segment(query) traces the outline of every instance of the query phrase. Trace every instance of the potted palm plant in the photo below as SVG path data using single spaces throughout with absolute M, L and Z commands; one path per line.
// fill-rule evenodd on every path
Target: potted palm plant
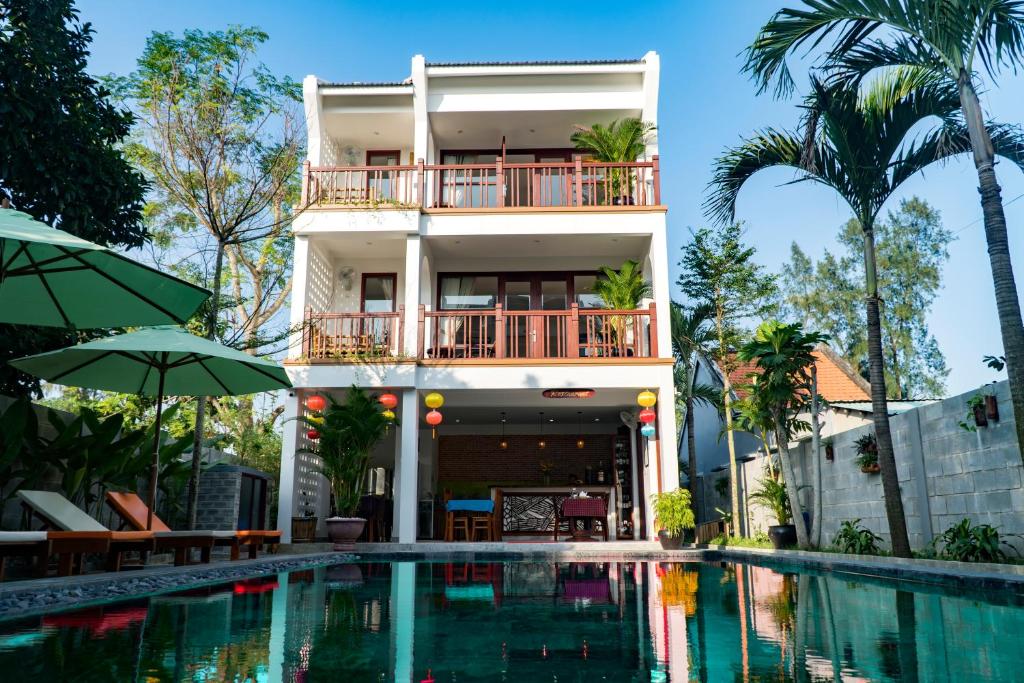
M 676 490 L 653 495 L 651 499 L 656 522 L 662 528 L 659 532 L 659 540 L 663 549 L 678 549 L 681 544 L 684 532 L 688 529 L 694 529 L 696 525 L 689 491 L 681 488 Z
M 797 544 L 797 534 L 795 525 L 791 523 L 792 517 L 789 496 L 785 483 L 771 477 L 765 477 L 759 489 L 750 494 L 750 499 L 759 505 L 769 510 L 776 519 L 777 524 L 768 528 L 768 534 L 774 548 L 779 549 Z
M 322 423 L 312 421 L 307 417 L 299 418 L 318 429 L 319 438 L 316 448 L 303 450 L 318 456 L 320 463 L 318 470 L 329 482 L 332 493 L 332 516 L 326 520 L 327 531 L 335 550 L 352 550 L 356 539 L 361 535 L 367 520 L 354 516 L 359 506 L 372 450 L 384 437 L 394 421 L 383 414 L 383 407 L 360 388 L 353 386 L 349 391 L 344 404 L 329 396 L 329 403 L 324 412 Z
M 594 293 L 598 295 L 607 309 L 623 311 L 636 310 L 645 298 L 652 296 L 653 290 L 651 283 L 644 279 L 641 266 L 637 261 L 626 260 L 618 270 L 603 265 L 599 270 L 601 276 L 595 282 L 593 287 Z M 623 353 L 627 351 L 629 334 L 636 332 L 632 329 L 634 316 L 621 316 L 613 315 L 608 318 L 610 333 L 615 339 L 614 349 Z
M 633 162 L 644 155 L 646 148 L 656 128 L 653 124 L 634 117 L 611 121 L 608 125 L 596 124 L 590 126 L 576 125 L 570 139 L 578 150 L 588 152 L 595 161 L 621 164 Z M 632 190 L 634 181 L 632 173 L 628 169 L 620 168 L 611 168 L 609 175 L 612 194 L 611 203 L 616 205 L 633 204 Z

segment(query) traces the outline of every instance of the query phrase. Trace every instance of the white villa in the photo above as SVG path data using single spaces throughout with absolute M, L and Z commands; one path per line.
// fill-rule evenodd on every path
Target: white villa
M 284 419 L 300 416 L 311 394 L 343 397 L 351 385 L 397 396 L 398 425 L 376 451 L 366 494 L 379 496 L 383 513 L 370 525 L 377 538 L 405 543 L 442 538 L 446 497 L 494 499 L 502 538 L 558 535 L 557 506 L 575 487 L 607 501 L 609 539 L 652 539 L 649 495 L 679 486 L 669 320 L 670 294 L 665 207 L 661 200 L 657 139 L 653 136 L 642 158 L 628 163 L 599 163 L 570 143 L 573 127 L 635 117 L 658 124 L 659 56 L 653 51 L 636 60 L 569 62 L 431 63 L 416 55 L 407 79 L 388 83 L 331 83 L 308 75 L 303 84 L 309 148 L 303 176 L 303 212 L 296 218 L 291 322 L 295 332 L 285 364 L 296 389 L 288 395 Z M 313 469 L 306 427 L 294 419 L 285 422 L 278 526 L 289 543 L 295 518 L 317 517 L 321 537 L 329 510 L 329 487 Z M 627 258 L 639 262 L 654 294 L 633 311 L 608 311 L 592 291 L 601 266 L 619 269 Z M 636 420 L 638 393 L 646 389 L 658 395 L 655 437 L 643 438 Z M 435 433 L 425 421 L 424 397 L 433 391 L 444 396 L 443 421 Z

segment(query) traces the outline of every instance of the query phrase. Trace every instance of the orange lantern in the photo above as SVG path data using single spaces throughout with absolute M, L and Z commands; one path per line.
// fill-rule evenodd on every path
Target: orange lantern
M 382 393 L 378 399 L 379 403 L 389 410 L 393 410 L 397 406 L 398 402 L 398 398 L 394 394 L 390 393 Z
M 316 440 L 320 438 L 320 433 L 315 429 L 309 429 L 306 434 L 308 439 L 312 440 Z
M 325 398 L 320 395 L 310 395 L 305 402 L 306 408 L 315 412 L 322 412 L 326 407 L 327 403 Z
M 425 417 L 425 421 L 432 427 L 432 437 L 436 439 L 436 427 L 441 424 L 443 420 L 443 415 L 437 410 L 435 409 L 428 412 Z
M 639 421 L 644 424 L 648 424 L 653 422 L 656 418 L 656 412 L 649 408 L 645 408 L 639 412 L 638 417 Z

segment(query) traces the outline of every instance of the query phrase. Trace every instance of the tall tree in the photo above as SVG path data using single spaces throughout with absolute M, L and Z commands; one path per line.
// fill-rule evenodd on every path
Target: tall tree
M 697 461 L 694 428 L 694 405 L 701 404 L 717 407 L 721 404 L 721 396 L 715 387 L 697 381 L 697 360 L 706 355 L 709 347 L 717 339 L 712 321 L 714 312 L 706 303 L 688 308 L 673 301 L 670 310 L 671 335 L 674 359 L 674 381 L 677 424 L 681 435 L 685 430 L 687 445 L 687 466 L 688 486 L 695 515 L 697 502 Z M 677 454 L 682 450 L 677 444 Z
M 740 524 L 736 450 L 732 426 L 733 416 L 733 391 L 730 375 L 738 366 L 735 351 L 742 336 L 742 324 L 746 319 L 763 316 L 771 307 L 777 290 L 774 277 L 753 260 L 755 249 L 743 244 L 741 223 L 729 223 L 717 229 L 702 228 L 694 233 L 692 243 L 685 247 L 680 265 L 682 269 L 678 284 L 682 291 L 695 305 L 705 306 L 712 312 L 715 334 L 709 352 L 723 373 L 722 405 L 725 414 L 726 434 L 730 465 L 730 492 L 733 534 L 738 537 Z
M 944 357 L 935 338 L 929 333 L 927 318 L 942 281 L 942 269 L 948 258 L 948 246 L 953 239 L 952 233 L 943 227 L 939 212 L 917 197 L 901 202 L 897 210 L 889 212 L 887 219 L 877 221 L 875 228 L 879 296 L 883 302 L 882 326 L 884 367 L 888 398 L 897 399 L 933 397 L 944 395 L 947 370 Z M 826 331 L 847 361 L 867 377 L 867 338 L 857 310 L 865 295 L 860 224 L 854 219 L 844 225 L 838 238 L 845 251 L 837 257 L 827 251 L 823 259 L 816 264 L 794 244 L 791 261 L 783 266 L 780 282 L 783 302 L 781 317 Z
M 748 50 L 746 68 L 765 90 L 774 84 L 777 95 L 789 94 L 795 85 L 785 59 L 802 46 L 826 48 L 815 62 L 840 83 L 857 84 L 868 74 L 882 67 L 910 66 L 929 70 L 954 87 L 976 167 L 987 243 L 1020 451 L 1024 461 L 1024 327 L 1009 251 L 1005 216 L 1000 188 L 995 173 L 995 160 L 1001 145 L 992 135 L 978 96 L 978 70 L 982 69 L 995 81 L 1005 66 L 1015 70 L 1024 63 L 1024 3 L 1015 0 L 806 0 L 804 8 L 780 10 L 765 24 Z
M 142 215 L 146 181 L 125 159 L 119 147 L 131 130 L 133 115 L 111 104 L 108 91 L 85 72 L 93 32 L 89 24 L 81 22 L 71 0 L 0 0 L 0 196 L 17 208 L 50 225 L 104 245 L 139 247 L 147 237 Z M 65 331 L 0 324 L 0 393 L 11 395 L 40 395 L 39 381 L 8 366 L 5 360 L 68 345 L 74 339 Z
M 283 270 L 271 262 L 282 254 L 291 216 L 284 206 L 297 176 L 303 140 L 292 109 L 300 99 L 300 86 L 289 78 L 276 78 L 263 64 L 254 63 L 259 46 L 269 38 L 262 30 L 249 27 L 232 27 L 222 32 L 185 31 L 182 37 L 160 32 L 150 35 L 136 71 L 118 84 L 135 106 L 142 122 L 138 141 L 129 148 L 136 163 L 142 167 L 156 189 L 149 212 L 170 244 L 177 235 L 192 240 L 201 255 L 210 255 L 212 272 L 207 272 L 205 259 L 188 261 L 185 267 L 208 283 L 212 291 L 202 331 L 210 340 L 222 334 L 227 341 L 248 340 L 250 353 L 256 353 L 258 327 L 276 313 L 286 299 L 291 285 L 283 283 Z M 196 437 L 188 509 L 190 526 L 194 526 L 207 406 L 206 398 L 198 399 L 196 414 Z M 223 291 L 225 282 L 231 283 L 227 297 Z
M 800 324 L 786 324 L 770 319 L 759 326 L 752 340 L 739 349 L 738 356 L 743 361 L 755 363 L 756 368 L 752 373 L 751 382 L 747 387 L 752 402 L 757 405 L 760 412 L 770 415 L 779 451 L 780 467 L 789 496 L 792 518 L 796 528 L 799 546 L 806 549 L 810 544 L 810 536 L 804 520 L 798 494 L 794 467 L 789 452 L 789 441 L 811 427 L 802 419 L 801 414 L 813 409 L 811 405 L 814 392 L 812 373 L 814 362 L 813 349 L 826 338 L 819 334 L 804 332 Z
M 805 101 L 804 131 L 796 134 L 767 129 L 729 151 L 717 161 L 706 211 L 723 222 L 733 219 L 739 189 L 756 171 L 775 166 L 788 166 L 798 171 L 797 181 L 811 181 L 831 187 L 849 204 L 862 230 L 867 318 L 868 357 L 875 432 L 877 438 L 886 510 L 894 555 L 905 557 L 911 555 L 889 425 L 881 332 L 880 305 L 874 231 L 877 217 L 886 202 L 903 182 L 931 163 L 969 150 L 970 140 L 959 116 L 957 93 L 922 70 L 900 69 L 889 72 L 857 91 L 812 80 L 812 91 Z M 993 128 L 993 139 L 1013 157 L 1024 151 L 1018 133 L 1005 128 Z M 907 136 L 912 128 L 935 117 L 939 124 L 910 141 Z

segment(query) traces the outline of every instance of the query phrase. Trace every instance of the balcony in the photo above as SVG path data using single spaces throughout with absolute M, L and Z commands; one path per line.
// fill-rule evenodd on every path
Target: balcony
M 393 360 L 402 357 L 404 340 L 404 307 L 399 306 L 397 312 L 367 313 L 335 313 L 317 312 L 307 309 L 302 330 L 302 354 L 306 359 L 315 361 L 332 360 L 341 362 L 352 361 Z
M 304 172 L 302 205 L 317 208 L 421 209 L 433 211 L 545 209 L 621 209 L 631 207 L 650 207 L 660 205 L 660 176 L 658 156 L 649 161 L 612 163 L 581 161 L 542 163 L 510 163 L 443 165 L 349 166 L 311 167 L 307 162 Z

